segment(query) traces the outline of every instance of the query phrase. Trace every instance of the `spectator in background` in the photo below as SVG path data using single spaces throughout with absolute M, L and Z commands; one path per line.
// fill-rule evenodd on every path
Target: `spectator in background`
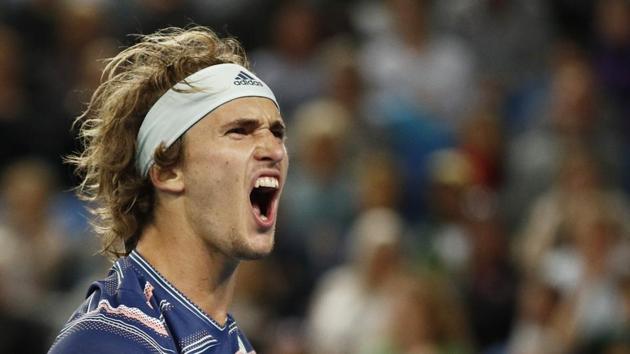
M 466 225 L 467 217 L 464 211 L 466 196 L 473 184 L 472 177 L 472 166 L 466 156 L 454 149 L 446 149 L 438 151 L 431 155 L 429 170 L 430 188 L 427 194 L 428 199 L 426 204 L 430 206 L 428 217 L 417 224 L 414 233 L 414 240 L 416 244 L 414 248 L 414 258 L 426 265 L 435 266 L 458 278 L 464 275 L 470 261 L 472 245 L 470 236 Z
M 496 350 L 503 347 L 509 335 L 514 314 L 515 300 L 518 277 L 509 256 L 509 243 L 498 212 L 495 194 L 477 182 L 472 163 L 464 152 L 454 149 L 448 149 L 435 152 L 430 160 L 431 187 L 427 204 L 431 206 L 430 213 L 427 219 L 416 227 L 412 236 L 415 243 L 413 247 L 414 260 L 421 266 L 448 275 L 452 283 L 462 294 L 472 338 L 480 351 Z
M 401 161 L 404 194 L 401 208 L 404 215 L 410 218 L 427 213 L 429 206 L 424 203 L 426 191 L 429 187 L 429 173 L 427 168 L 431 154 L 437 150 L 454 146 L 454 138 L 462 123 L 469 115 L 470 105 L 475 102 L 476 86 L 474 57 L 464 44 L 456 38 L 439 31 L 431 25 L 432 2 L 420 0 L 392 0 L 384 3 L 379 16 L 385 18 L 383 31 L 369 32 L 360 46 L 359 65 L 367 88 L 367 117 L 376 130 L 384 132 L 386 144 Z
M 107 32 L 107 28 L 104 22 L 107 14 L 104 2 L 66 1 L 52 1 L 38 0 L 31 2 L 23 2 L 16 6 L 14 19 L 20 32 L 17 38 L 21 50 L 8 51 L 9 55 L 16 55 L 22 69 L 17 67 L 14 74 L 19 81 L 12 85 L 18 90 L 23 86 L 28 92 L 20 124 L 6 134 L 13 136 L 7 140 L 20 140 L 12 146 L 23 155 L 34 155 L 51 162 L 51 166 L 56 169 L 61 178 L 61 184 L 67 187 L 70 173 L 64 174 L 61 157 L 70 153 L 76 146 L 74 138 L 70 133 L 73 116 L 64 111 L 64 106 L 73 94 L 74 84 L 78 81 L 81 53 L 93 40 Z M 20 99 L 16 97 L 15 106 L 20 107 Z
M 3 173 L 0 186 L 2 203 L 0 218 L 0 296 L 3 300 L 4 311 L 11 311 L 13 316 L 29 318 L 49 328 L 60 324 L 54 314 L 48 307 L 53 303 L 55 292 L 61 290 L 63 262 L 68 255 L 72 246 L 68 240 L 65 229 L 53 212 L 52 201 L 58 190 L 53 170 L 46 164 L 37 160 L 21 160 L 10 165 Z
M 457 39 L 434 31 L 430 24 L 431 3 L 425 0 L 391 0 L 387 4 L 387 15 L 391 19 L 386 31 L 366 40 L 361 53 L 361 67 L 363 75 L 373 93 L 373 101 L 377 103 L 376 110 L 382 112 L 398 102 L 404 102 L 419 111 L 438 121 L 445 122 L 453 128 L 459 125 L 474 97 L 475 92 L 474 61 L 473 54 Z
M 367 102 L 365 81 L 361 73 L 356 44 L 347 36 L 340 35 L 325 42 L 322 47 L 322 55 L 327 84 L 323 96 L 341 105 L 351 114 L 351 136 L 352 152 L 356 154 L 375 146 L 386 146 L 386 134 L 373 123 L 379 119 L 375 117 L 379 112 L 370 111 Z
M 604 347 L 602 351 L 606 354 L 621 354 L 630 352 L 630 276 L 626 273 L 623 278 L 619 282 L 619 288 L 622 298 L 622 324 L 612 332 L 605 342 Z
M 95 258 L 86 249 L 96 250 L 96 240 L 87 237 L 85 216 L 79 215 L 85 212 L 82 204 L 78 203 L 68 192 L 64 193 L 60 190 L 58 177 L 54 168 L 42 160 L 31 158 L 23 158 L 15 161 L 4 170 L 0 185 L 0 284 L 0 295 L 6 302 L 5 310 L 18 317 L 26 317 L 46 328 L 46 335 L 53 335 L 47 331 L 60 326 L 67 320 L 68 312 L 73 310 L 77 301 L 84 296 L 85 277 L 104 270 L 106 266 L 101 259 Z M 77 286 L 82 288 L 77 293 Z
M 586 351 L 596 343 L 609 336 L 624 323 L 623 310 L 623 294 L 619 286 L 620 272 L 629 270 L 630 249 L 627 236 L 621 227 L 620 221 L 615 219 L 608 206 L 600 200 L 586 200 L 575 212 L 571 222 L 567 227 L 569 233 L 573 238 L 574 260 L 578 275 L 572 284 L 562 284 L 566 288 L 560 288 L 563 296 L 558 312 L 555 326 L 563 347 L 568 352 Z M 617 269 L 615 260 L 621 260 L 623 265 L 622 269 Z M 553 270 L 547 270 L 544 275 L 549 276 Z
M 29 129 L 26 120 L 29 114 L 29 105 L 23 65 L 24 57 L 19 35 L 11 28 L 0 24 L 0 168 L 5 167 L 21 153 L 28 153 L 26 135 Z
M 78 53 L 78 61 L 76 69 L 78 73 L 71 84 L 74 89 L 69 91 L 63 101 L 64 111 L 65 115 L 71 117 L 79 116 L 84 108 L 84 104 L 89 101 L 91 95 L 98 86 L 105 63 L 101 58 L 108 57 L 113 57 L 117 51 L 117 44 L 116 40 L 110 37 L 97 37 L 89 41 Z
M 504 164 L 503 157 L 504 145 L 502 101 L 504 99 L 501 89 L 487 80 L 479 89 L 479 97 L 469 116 L 457 132 L 458 148 L 470 161 L 472 170 L 472 181 L 476 185 L 497 193 L 503 184 L 503 170 Z
M 343 256 L 342 247 L 344 243 L 343 237 L 356 209 L 353 186 L 350 176 L 351 172 L 349 149 L 352 137 L 350 127 L 353 118 L 345 108 L 334 101 L 323 100 L 311 102 L 300 107 L 294 118 L 294 138 L 288 141 L 289 149 L 296 153 L 296 161 L 288 178 L 287 191 L 284 197 L 286 204 L 283 210 L 287 236 L 278 241 L 291 243 L 294 250 L 305 252 L 307 258 L 306 262 L 315 275 L 320 275 L 323 271 L 340 262 Z
M 595 72 L 602 87 L 617 106 L 623 117 L 628 117 L 630 113 L 630 68 L 628 64 L 630 60 L 630 4 L 623 0 L 604 0 L 596 2 L 595 17 L 594 60 Z M 626 118 L 625 122 L 620 122 L 628 133 L 630 127 Z
M 508 354 L 533 354 L 537 353 L 558 354 L 562 353 L 558 335 L 552 325 L 559 301 L 559 292 L 540 279 L 533 278 L 527 280 L 522 283 L 519 296 L 519 312 L 506 350 Z
M 17 160 L 7 167 L 2 176 L 0 186 L 0 280 L 0 296 L 3 300 L 0 307 L 5 306 L 4 311 L 18 317 L 27 317 L 38 323 L 48 330 L 62 325 L 67 319 L 67 313 L 76 306 L 76 301 L 84 296 L 84 287 L 79 294 L 75 292 L 77 286 L 84 285 L 82 278 L 94 272 L 103 272 L 104 264 L 84 251 L 88 248 L 96 249 L 95 240 L 86 237 L 86 221 L 76 214 L 83 212 L 82 205 L 77 206 L 75 200 L 60 191 L 57 176 L 53 167 L 40 160 L 31 158 Z
M 457 0 L 435 1 L 439 18 L 438 24 L 452 31 L 464 39 L 474 53 L 477 65 L 476 73 L 482 80 L 491 82 L 509 94 L 524 87 L 528 87 L 539 81 L 544 73 L 551 35 L 548 11 L 545 1 L 537 0 L 483 0 L 477 1 Z
M 386 151 L 367 150 L 358 160 L 353 180 L 357 182 L 358 189 L 356 197 L 359 209 L 364 211 L 379 208 L 385 208 L 396 210 L 400 207 L 401 195 L 403 191 L 401 189 L 401 172 L 395 157 Z
M 554 173 L 566 154 L 577 149 L 591 148 L 593 155 L 602 165 L 604 175 L 613 183 L 618 179 L 621 158 L 620 153 L 619 136 L 611 124 L 611 116 L 596 90 L 590 65 L 583 52 L 572 45 L 558 44 L 546 105 L 542 106 L 542 112 L 530 121 L 529 128 L 510 141 L 507 146 L 506 183 L 502 198 L 510 225 L 514 225 L 534 199 L 551 185 Z
M 326 95 L 343 105 L 347 109 L 355 116 L 361 120 L 366 119 L 365 114 L 365 99 L 364 94 L 365 88 L 358 61 L 356 44 L 349 37 L 339 36 L 336 38 L 330 39 L 324 44 L 322 49 L 326 72 L 326 75 L 330 77 L 327 83 Z
M 357 147 L 353 127 L 356 120 L 346 108 L 337 101 L 326 98 L 302 104 L 297 110 L 291 126 L 293 137 L 287 141 L 288 147 L 295 155 L 287 181 L 287 192 L 284 196 L 283 207 L 280 212 L 284 215 L 280 218 L 277 259 L 282 265 L 284 277 L 291 286 L 281 308 L 283 312 L 304 314 L 309 299 L 317 278 L 330 268 L 343 261 L 344 255 L 345 236 L 357 208 L 357 204 L 352 176 L 352 150 Z
M 48 82 L 46 95 L 45 99 L 49 99 L 48 106 L 60 106 L 59 103 L 67 100 L 66 93 L 71 93 L 76 88 L 75 83 L 85 79 L 81 77 L 82 60 L 84 56 L 80 55 L 99 38 L 107 35 L 108 29 L 106 25 L 107 18 L 106 3 L 75 0 L 70 0 L 66 2 L 60 2 L 54 34 L 55 50 L 49 61 L 43 63 L 43 71 L 37 79 L 40 80 L 44 79 Z M 68 130 L 75 115 L 66 115 L 57 108 L 55 119 L 48 118 L 41 123 L 47 123 L 49 132 L 61 129 Z M 62 133 L 55 132 L 56 137 Z
M 467 229 L 471 245 L 470 259 L 467 265 L 466 274 L 459 284 L 463 292 L 466 312 L 471 329 L 471 334 L 479 351 L 483 353 L 501 352 L 505 347 L 511 332 L 516 310 L 516 301 L 519 275 L 509 255 L 508 239 L 503 227 L 500 216 L 494 206 L 483 205 L 492 202 L 492 196 L 475 196 L 472 191 L 467 198 L 469 203 Z
M 473 352 L 467 338 L 464 317 L 464 313 L 460 304 L 458 304 L 452 291 L 441 278 L 424 275 L 410 274 L 396 280 L 396 290 L 392 295 L 391 315 L 386 317 L 387 329 L 362 346 L 360 353 L 365 354 L 428 354 L 451 353 L 465 354 Z
M 561 251 L 566 245 L 571 246 L 573 242 L 566 231 L 567 225 L 571 223 L 577 210 L 587 205 L 585 202 L 601 201 L 612 217 L 618 219 L 622 226 L 628 222 L 623 221 L 628 212 L 628 208 L 626 199 L 617 188 L 606 186 L 602 180 L 602 172 L 599 168 L 597 163 L 587 151 L 579 150 L 569 153 L 565 156 L 559 169 L 554 183 L 549 190 L 537 198 L 531 208 L 518 241 L 518 257 L 524 272 L 528 274 L 537 273 L 554 264 L 558 264 L 559 257 L 566 252 L 561 252 L 555 256 L 551 255 L 556 251 Z M 549 269 L 551 275 L 557 277 L 556 284 L 573 283 L 576 275 L 574 271 L 561 265 L 561 269 Z M 575 262 L 566 265 L 574 267 Z
M 404 226 L 402 219 L 391 209 L 372 209 L 363 212 L 356 220 L 350 233 L 347 261 L 341 265 L 331 270 L 321 278 L 311 300 L 311 306 L 307 319 L 309 348 L 313 354 L 357 353 L 361 347 L 370 343 L 384 333 L 391 309 L 391 297 L 397 290 L 394 281 L 401 270 L 402 259 L 399 247 Z
M 593 47 L 593 58 L 595 75 L 602 90 L 616 111 L 618 119 L 611 123 L 613 127 L 620 129 L 623 135 L 627 136 L 630 132 L 630 80 L 630 31 L 630 4 L 623 0 L 604 0 L 597 2 L 595 14 L 595 31 Z M 625 191 L 630 191 L 630 152 L 630 145 L 626 138 L 623 148 L 623 178 Z
M 232 314 L 239 319 L 239 326 L 246 332 L 251 343 L 261 353 L 280 353 L 270 349 L 275 345 L 288 339 L 292 335 L 300 335 L 298 327 L 291 333 L 276 333 L 288 320 L 282 317 L 285 304 L 283 302 L 290 299 L 292 288 L 295 283 L 286 278 L 281 265 L 273 259 L 266 259 L 253 262 L 242 262 L 239 268 L 239 282 L 236 287 L 232 308 Z
M 261 78 L 276 90 L 279 101 L 283 108 L 283 113 L 289 123 L 298 106 L 303 103 L 315 99 L 323 93 L 326 84 L 323 65 L 319 56 L 318 50 L 321 36 L 318 15 L 315 9 L 306 2 L 302 1 L 295 2 L 287 0 L 276 12 L 271 28 L 271 43 L 268 49 L 254 52 L 251 58 L 253 68 L 262 74 Z
M 576 152 L 567 158 L 554 189 L 536 202 L 522 238 L 519 256 L 528 275 L 542 279 L 560 294 L 559 302 L 550 331 L 560 350 L 574 351 L 584 349 L 616 327 L 621 323 L 621 297 L 617 284 L 619 278 L 630 269 L 630 247 L 627 231 L 627 206 L 619 192 L 603 186 L 594 162 L 586 155 Z

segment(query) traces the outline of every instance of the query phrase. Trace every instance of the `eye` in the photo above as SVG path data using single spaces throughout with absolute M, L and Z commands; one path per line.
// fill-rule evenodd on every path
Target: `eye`
M 276 138 L 283 139 L 285 135 L 284 130 L 272 130 L 272 133 Z
M 275 137 L 280 139 L 284 139 L 286 134 L 285 133 L 285 127 L 283 126 L 273 126 L 270 130 Z

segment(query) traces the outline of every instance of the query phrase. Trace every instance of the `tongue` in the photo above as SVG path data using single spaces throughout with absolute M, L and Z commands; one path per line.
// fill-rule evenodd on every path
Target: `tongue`
M 253 204 L 254 214 L 259 218 L 264 221 L 266 221 L 268 218 L 261 212 L 260 207 L 258 204 Z
M 255 203 L 252 205 L 254 210 L 255 215 L 260 216 L 258 217 L 262 216 L 261 209 L 260 211 L 260 206 L 257 204 Z

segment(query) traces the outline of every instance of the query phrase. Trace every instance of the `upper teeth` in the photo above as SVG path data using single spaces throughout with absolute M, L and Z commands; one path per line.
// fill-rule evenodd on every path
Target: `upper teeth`
M 279 184 L 278 178 L 274 177 L 260 177 L 256 180 L 255 187 L 256 188 L 261 187 L 278 188 Z

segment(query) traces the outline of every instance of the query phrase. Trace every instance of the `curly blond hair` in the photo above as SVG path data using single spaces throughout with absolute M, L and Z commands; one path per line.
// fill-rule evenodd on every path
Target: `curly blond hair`
M 144 227 L 152 219 L 154 207 L 154 189 L 149 179 L 142 177 L 135 165 L 136 139 L 139 128 L 148 111 L 161 95 L 191 74 L 209 66 L 224 63 L 234 63 L 249 67 L 244 51 L 237 40 L 231 38 L 221 39 L 210 29 L 198 26 L 186 29 L 168 28 L 149 35 L 139 36 L 138 43 L 124 50 L 114 57 L 107 60 L 100 84 L 92 96 L 87 108 L 75 122 L 80 128 L 79 134 L 84 148 L 82 153 L 68 157 L 67 161 L 76 166 L 76 172 L 83 178 L 76 191 L 82 199 L 88 201 L 90 210 L 95 217 L 93 221 L 94 230 L 102 239 L 101 253 L 115 258 L 128 254 L 135 246 Z M 177 164 L 182 154 L 183 145 L 181 138 L 167 149 L 162 146 L 155 151 L 155 162 L 157 166 L 166 167 Z

